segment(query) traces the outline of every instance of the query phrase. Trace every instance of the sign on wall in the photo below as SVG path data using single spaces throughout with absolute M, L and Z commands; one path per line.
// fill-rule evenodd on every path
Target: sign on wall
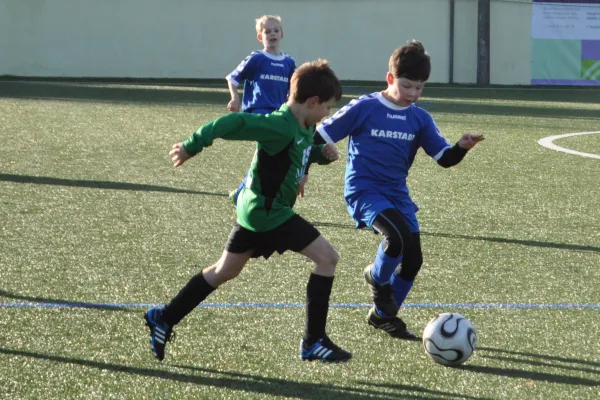
M 571 85 L 600 86 L 600 0 L 556 0 L 552 2 L 533 0 L 532 19 L 531 78 L 531 83 L 539 85 Z

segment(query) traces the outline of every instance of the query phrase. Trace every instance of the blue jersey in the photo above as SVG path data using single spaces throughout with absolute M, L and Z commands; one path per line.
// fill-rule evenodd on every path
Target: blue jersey
M 289 91 L 291 77 L 296 68 L 295 61 L 289 56 L 285 54 L 275 55 L 269 53 L 264 51 L 254 51 L 239 64 L 239 66 L 226 77 L 227 80 L 237 86 L 243 81 L 245 81 L 243 90 L 242 105 L 241 109 L 243 112 L 258 113 L 269 113 L 279 109 L 282 104 L 286 102 Z
M 405 215 L 413 231 L 419 231 L 415 213 L 418 209 L 410 198 L 406 182 L 409 170 L 413 162 L 418 149 L 422 148 L 432 159 L 438 160 L 446 149 L 451 147 L 450 143 L 442 136 L 430 114 L 423 109 L 415 105 L 400 107 L 385 99 L 379 91 L 353 100 L 321 124 L 317 129 L 327 142 L 337 142 L 349 136 L 345 184 L 345 196 L 349 211 L 358 224 L 371 226 L 376 216 L 386 208 L 394 207 Z

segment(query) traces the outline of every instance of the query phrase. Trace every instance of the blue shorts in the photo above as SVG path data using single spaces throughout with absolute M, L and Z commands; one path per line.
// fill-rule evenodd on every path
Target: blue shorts
M 407 196 L 393 198 L 389 198 L 380 193 L 370 192 L 361 192 L 345 196 L 348 211 L 351 216 L 357 223 L 357 228 L 368 227 L 372 227 L 375 218 L 383 211 L 387 209 L 393 208 L 399 211 L 404 217 L 410 228 L 411 232 L 416 233 L 420 232 L 419 224 L 416 215 L 418 208 L 416 204 Z

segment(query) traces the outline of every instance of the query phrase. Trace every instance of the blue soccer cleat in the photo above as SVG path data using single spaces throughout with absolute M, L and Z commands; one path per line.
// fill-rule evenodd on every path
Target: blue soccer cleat
M 352 354 L 348 352 L 336 345 L 326 336 L 324 337 L 312 345 L 307 345 L 302 339 L 300 345 L 300 359 L 307 361 L 319 360 L 326 363 L 335 363 L 346 362 L 352 358 Z
M 146 320 L 146 324 L 150 329 L 150 343 L 155 357 L 161 362 L 164 358 L 165 347 L 167 342 L 171 342 L 174 338 L 175 334 L 172 330 L 172 328 L 165 324 L 162 318 L 162 314 L 163 308 L 151 308 L 145 313 L 144 318 Z

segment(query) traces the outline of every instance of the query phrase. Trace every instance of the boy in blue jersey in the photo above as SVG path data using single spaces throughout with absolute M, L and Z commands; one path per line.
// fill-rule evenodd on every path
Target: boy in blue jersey
M 430 57 L 420 42 L 411 41 L 395 50 L 389 61 L 389 71 L 386 78 L 388 86 L 386 90 L 365 95 L 353 100 L 317 128 L 318 132 L 326 142 L 337 142 L 349 136 L 344 193 L 348 211 L 359 227 L 371 227 L 384 236 L 376 254 L 375 261 L 364 270 L 365 278 L 372 291 L 374 306 L 369 310 L 367 320 L 370 325 L 383 330 L 393 337 L 405 339 L 417 339 L 397 314 L 413 285 L 414 280 L 422 265 L 422 256 L 419 226 L 416 215 L 418 208 L 410 197 L 406 181 L 408 173 L 418 149 L 421 148 L 441 166 L 447 168 L 458 164 L 470 149 L 483 139 L 482 135 L 464 134 L 454 147 L 442 136 L 430 114 L 414 104 L 420 96 L 431 71 Z
M 286 102 L 290 87 L 290 79 L 296 68 L 295 61 L 288 55 L 280 52 L 279 48 L 283 35 L 281 17 L 274 15 L 265 15 L 256 20 L 257 39 L 263 44 L 263 51 L 254 51 L 239 64 L 237 68 L 226 77 L 231 97 L 227 107 L 229 111 L 237 112 L 241 111 L 257 114 L 268 114 L 279 109 L 280 106 Z M 245 184 L 247 178 L 247 174 L 237 189 L 229 194 L 235 206 L 239 194 Z M 243 95 L 241 102 L 237 89 L 244 80 Z

